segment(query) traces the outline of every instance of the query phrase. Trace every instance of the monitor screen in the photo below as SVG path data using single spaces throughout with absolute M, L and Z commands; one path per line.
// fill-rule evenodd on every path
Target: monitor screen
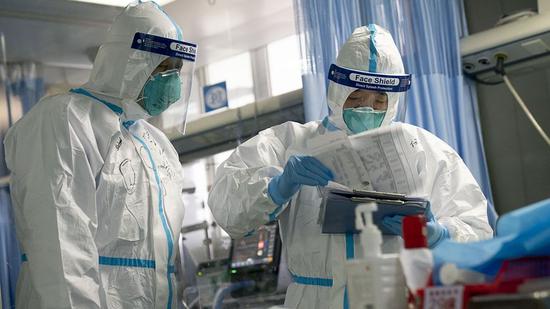
M 262 264 L 269 264 L 273 262 L 274 258 L 276 242 L 277 224 L 261 226 L 255 233 L 247 237 L 234 241 L 233 248 L 233 252 L 231 264 L 231 268 L 236 268 L 245 267 Z

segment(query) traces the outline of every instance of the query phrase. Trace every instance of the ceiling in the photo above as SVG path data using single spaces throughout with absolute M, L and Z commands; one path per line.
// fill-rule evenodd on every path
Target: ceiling
M 178 0 L 164 6 L 167 12 L 182 28 L 184 33 L 189 32 L 189 39 L 198 43 L 199 47 L 198 65 L 215 61 L 219 59 L 261 46 L 276 40 L 295 33 L 295 27 L 292 0 Z M 213 6 L 208 2 L 214 2 Z
M 1 0 L 0 5 L 0 32 L 4 33 L 6 44 L 6 51 L 8 62 L 18 62 L 35 61 L 45 65 L 47 82 L 54 83 L 62 79 L 75 83 L 80 83 L 80 79 L 86 80 L 91 64 L 90 59 L 95 53 L 113 19 L 121 12 L 122 8 L 64 0 Z M 264 45 L 269 42 L 295 33 L 294 15 L 291 0 L 177 0 L 166 5 L 164 9 L 183 29 L 185 39 L 199 45 L 198 66 Z
M 97 46 L 103 38 L 111 20 L 120 12 L 120 8 L 107 7 L 70 1 L 52 0 L 2 0 L 0 4 L 0 31 L 4 33 L 6 42 L 6 53 L 9 62 L 35 61 L 53 65 L 61 65 L 69 67 L 89 67 L 90 63 L 86 52 L 90 47 Z

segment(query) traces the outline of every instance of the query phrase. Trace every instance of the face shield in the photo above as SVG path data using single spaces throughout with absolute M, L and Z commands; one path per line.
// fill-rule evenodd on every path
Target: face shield
M 197 46 L 195 44 L 138 32 L 134 37 L 132 44 L 132 49 L 147 52 L 148 56 L 155 58 L 158 64 L 150 75 L 137 97 L 136 102 L 152 117 L 151 121 L 161 124 L 163 128 L 170 130 L 176 130 L 182 134 L 184 134 L 194 69 Z
M 406 109 L 406 99 L 405 92 L 410 88 L 411 80 L 411 74 L 390 74 L 374 73 L 366 71 L 353 70 L 333 64 L 330 68 L 328 79 L 335 84 L 329 85 L 329 99 L 338 101 L 333 105 L 338 106 L 343 110 L 333 110 L 332 113 L 341 113 L 344 122 L 351 133 L 358 133 L 385 125 L 395 121 L 403 121 Z

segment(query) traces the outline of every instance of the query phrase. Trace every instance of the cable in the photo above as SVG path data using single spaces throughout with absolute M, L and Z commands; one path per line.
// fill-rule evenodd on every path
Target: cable
M 495 57 L 497 61 L 494 72 L 502 77 L 502 81 L 494 82 L 488 82 L 480 80 L 476 75 L 472 74 L 465 73 L 464 75 L 468 78 L 473 80 L 481 84 L 488 85 L 496 85 L 500 84 L 504 82 L 528 118 L 532 124 L 538 132 L 542 137 L 548 146 L 550 146 L 550 139 L 536 120 L 529 110 L 524 102 L 515 89 L 506 75 L 504 67 L 504 63 L 507 57 L 505 54 L 496 54 Z
M 545 141 L 546 142 L 549 147 L 550 145 L 550 139 L 536 120 L 527 107 L 524 102 L 515 89 L 506 75 L 502 75 L 504 81 L 520 106 L 531 122 L 533 126 L 534 126 Z
M 494 70 L 496 74 L 503 76 L 505 75 L 504 62 L 507 58 L 508 57 L 504 54 L 500 53 L 494 56 L 496 57 L 497 62 Z
M 506 59 L 506 55 L 502 54 L 496 54 L 495 57 L 497 61 L 495 68 L 495 73 L 501 75 L 506 85 L 520 106 L 535 128 L 539 133 L 547 144 L 550 147 L 550 139 L 539 124 L 531 113 L 522 99 L 516 90 L 511 83 L 505 72 L 504 66 L 504 62 Z

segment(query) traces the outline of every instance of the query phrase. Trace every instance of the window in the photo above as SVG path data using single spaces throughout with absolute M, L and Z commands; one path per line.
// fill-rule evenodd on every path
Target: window
M 7 131 L 9 124 L 9 119 L 7 95 L 5 90 L 6 88 L 2 85 L 0 88 L 0 133 Z M 11 109 L 11 117 L 12 125 L 23 116 L 23 105 L 21 101 L 21 97 L 13 94 L 13 91 L 10 95 L 10 102 L 9 102 Z
M 218 62 L 212 63 L 207 66 L 207 84 L 211 85 L 219 82 L 226 81 L 228 94 L 228 102 L 230 108 L 237 107 L 253 102 L 255 99 L 253 86 L 254 87 L 251 64 L 250 53 L 246 52 L 223 60 Z
M 289 92 L 298 89 L 302 87 L 301 74 L 301 62 L 299 44 L 297 35 L 294 35 L 271 43 L 267 46 L 272 96 L 274 96 Z

